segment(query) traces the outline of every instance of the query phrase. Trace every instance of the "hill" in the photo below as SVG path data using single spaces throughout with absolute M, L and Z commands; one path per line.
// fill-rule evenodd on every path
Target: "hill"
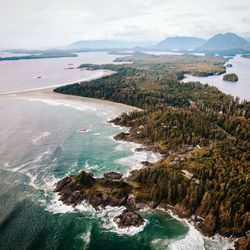
M 81 40 L 68 45 L 67 47 L 66 45 L 66 49 L 74 49 L 78 50 L 83 49 L 91 49 L 95 50 L 100 49 L 114 49 L 121 48 L 130 49 L 136 47 L 144 47 L 151 46 L 153 43 L 149 41 L 126 41 L 108 40 Z
M 169 37 L 159 43 L 154 47 L 158 49 L 171 50 L 177 49 L 184 50 L 191 49 L 195 49 L 201 46 L 205 43 L 205 40 L 200 38 L 192 37 Z
M 227 33 L 225 34 L 218 34 L 209 39 L 206 43 L 199 48 L 197 49 L 200 51 L 223 51 L 227 50 L 238 49 L 245 50 L 250 49 L 250 43 L 246 40 L 243 38 L 239 36 L 234 33 Z

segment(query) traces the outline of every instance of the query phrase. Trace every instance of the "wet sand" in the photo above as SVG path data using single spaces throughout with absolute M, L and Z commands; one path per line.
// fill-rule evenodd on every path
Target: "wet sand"
M 37 100 L 43 100 L 60 101 L 64 102 L 77 104 L 78 103 L 83 103 L 87 105 L 90 105 L 98 109 L 106 108 L 114 110 L 115 113 L 120 114 L 118 113 L 129 112 L 135 110 L 139 110 L 138 108 L 119 103 L 112 102 L 110 101 L 92 98 L 91 98 L 69 95 L 58 93 L 53 92 L 53 88 L 47 88 L 45 89 L 33 90 L 18 92 L 10 94 L 3 94 L 0 96 L 5 97 L 22 98 L 26 99 Z

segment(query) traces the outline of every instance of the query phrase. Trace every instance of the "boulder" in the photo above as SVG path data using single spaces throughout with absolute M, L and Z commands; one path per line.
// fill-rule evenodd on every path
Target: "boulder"
M 147 161 L 143 161 L 141 162 L 144 167 L 153 167 L 154 165 L 154 164 Z
M 114 222 L 116 222 L 119 228 L 124 228 L 134 226 L 134 227 L 138 227 L 144 224 L 144 220 L 141 216 L 141 215 L 131 210 L 127 209 L 125 209 L 122 213 L 114 218 Z
M 110 179 L 114 180 L 118 180 L 122 178 L 123 175 L 121 173 L 113 172 L 106 172 L 108 173 L 104 173 L 104 177 Z

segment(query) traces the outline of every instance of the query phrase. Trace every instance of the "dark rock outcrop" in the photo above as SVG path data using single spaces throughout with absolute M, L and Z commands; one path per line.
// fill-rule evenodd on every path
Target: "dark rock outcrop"
M 127 208 L 123 213 L 115 218 L 115 220 L 120 228 L 123 228 L 131 226 L 138 226 L 142 225 L 144 221 L 140 215 L 133 210 L 138 210 L 136 204 L 134 197 L 131 194 L 132 187 L 127 183 L 123 180 L 121 180 L 122 174 L 111 172 L 104 174 L 105 178 L 94 178 L 93 174 L 82 171 L 78 175 L 66 177 L 58 182 L 55 187 L 54 192 L 59 192 L 60 199 L 64 204 L 68 205 L 72 205 L 74 207 L 84 201 L 93 206 L 97 211 L 102 207 L 110 206 L 117 207 L 123 206 Z
M 114 180 L 118 180 L 122 178 L 123 175 L 121 173 L 113 172 L 106 172 L 108 173 L 104 173 L 104 177 L 110 179 Z
M 123 132 L 119 134 L 118 134 L 115 136 L 114 137 L 115 140 L 128 140 L 128 136 L 131 134 Z
M 128 209 L 125 209 L 122 213 L 121 215 L 115 217 L 114 220 L 117 224 L 119 228 L 124 228 L 134 226 L 134 227 L 138 227 L 144 224 L 144 220 L 139 213 L 133 211 Z
M 94 178 L 92 173 L 88 173 L 83 171 L 75 176 L 66 177 L 58 182 L 55 187 L 54 192 L 58 192 L 60 196 L 60 200 L 65 204 L 75 206 L 85 200 L 97 210 L 101 207 L 112 206 L 124 206 L 133 208 L 135 207 L 128 198 L 131 188 L 131 186 L 122 180 L 120 180 L 122 176 L 121 174 L 113 172 L 107 173 L 107 178 Z
M 141 162 L 144 167 L 154 167 L 154 164 L 147 161 L 143 161 Z
M 65 186 L 71 182 L 72 178 L 68 177 L 66 177 L 64 178 L 58 182 L 56 184 L 56 189 L 55 187 L 54 192 L 60 192 Z

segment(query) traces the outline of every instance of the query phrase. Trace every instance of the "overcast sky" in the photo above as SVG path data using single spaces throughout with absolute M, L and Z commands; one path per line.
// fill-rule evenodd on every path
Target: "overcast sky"
M 59 46 L 70 43 L 77 40 L 96 39 L 137 40 L 152 40 L 157 41 L 169 36 L 183 35 L 186 36 L 195 36 L 207 38 L 216 33 L 232 31 L 246 37 L 250 37 L 250 0 L 141 0 L 0 0 L 0 48 L 7 48 L 48 47 Z

